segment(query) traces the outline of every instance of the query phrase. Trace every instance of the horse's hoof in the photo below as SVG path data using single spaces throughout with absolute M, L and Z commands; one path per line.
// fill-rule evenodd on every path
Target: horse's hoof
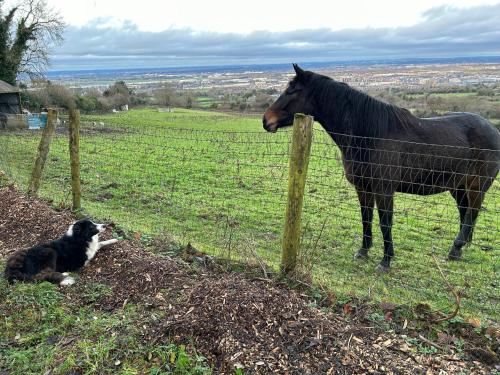
M 448 255 L 447 260 L 450 261 L 457 261 L 461 259 L 461 253 L 457 252 L 455 252 L 451 251 Z
M 447 260 L 452 261 L 456 261 L 461 259 L 462 254 L 461 250 L 454 247 L 452 247 L 448 255 Z
M 359 260 L 364 260 L 368 259 L 368 251 L 365 249 L 361 249 L 354 255 L 354 259 Z
M 386 272 L 390 271 L 390 267 L 382 264 L 380 264 L 376 267 L 375 271 L 379 274 L 388 273 Z

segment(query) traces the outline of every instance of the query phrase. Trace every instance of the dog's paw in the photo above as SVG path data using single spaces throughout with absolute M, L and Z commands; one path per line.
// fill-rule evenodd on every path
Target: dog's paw
M 70 276 L 66 276 L 60 283 L 61 286 L 66 286 L 73 285 L 75 283 L 75 279 L 74 278 Z

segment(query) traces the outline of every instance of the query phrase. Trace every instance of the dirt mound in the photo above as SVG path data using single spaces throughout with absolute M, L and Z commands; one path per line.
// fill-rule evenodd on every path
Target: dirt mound
M 47 203 L 21 195 L 13 186 L 0 188 L 0 256 L 5 257 L 9 254 L 18 249 L 29 247 L 39 243 L 50 241 L 62 235 L 68 228 L 71 223 L 75 220 L 68 211 L 58 212 L 48 206 Z
M 135 241 L 129 241 L 125 240 L 100 251 L 89 265 L 78 274 L 78 283 L 98 283 L 106 285 L 111 288 L 112 293 L 103 297 L 99 301 L 99 308 L 109 310 L 123 307 L 128 302 L 140 303 L 152 307 L 162 305 L 165 301 L 175 299 L 186 289 L 190 288 L 195 283 L 195 279 L 191 276 L 185 266 L 172 259 L 153 255 L 147 252 Z M 66 296 L 82 304 L 88 303 L 85 299 L 85 293 L 79 293 L 78 285 L 73 290 L 69 289 Z
M 398 374 L 413 374 L 442 369 L 450 373 L 458 373 L 467 367 L 481 373 L 477 364 L 460 362 L 457 357 L 412 355 L 410 348 L 403 337 L 379 331 L 371 326 L 363 326 L 331 311 L 318 309 L 308 297 L 271 281 L 248 279 L 236 274 L 208 275 L 191 289 L 186 299 L 170 308 L 168 316 L 158 327 L 154 327 L 152 337 L 173 337 L 181 341 L 187 337 L 194 337 L 197 349 L 201 350 L 223 373 L 234 373 L 234 369 L 240 367 L 252 373 L 307 374 L 351 374 L 355 373 Z
M 77 284 L 64 290 L 66 297 L 76 304 L 87 305 L 92 302 L 96 308 L 115 310 L 132 301 L 145 307 L 146 315 L 149 308 L 164 311 L 165 318 L 154 324 L 146 323 L 144 340 L 158 344 L 172 340 L 182 343 L 193 343 L 197 350 L 215 365 L 217 373 L 234 374 L 235 368 L 242 368 L 245 373 L 316 374 L 343 374 L 364 373 L 387 374 L 443 373 L 489 373 L 488 368 L 478 362 L 464 361 L 455 356 L 443 354 L 423 355 L 411 349 L 403 336 L 388 332 L 381 332 L 371 326 L 362 326 L 351 321 L 348 317 L 315 307 L 310 298 L 273 281 L 249 278 L 240 274 L 224 273 L 193 267 L 175 259 L 150 254 L 136 241 L 122 241 L 102 250 L 88 266 L 77 275 Z M 73 220 L 70 213 L 53 211 L 46 203 L 25 197 L 11 187 L 0 189 L 0 257 L 5 258 L 11 251 L 61 236 Z M 81 288 L 92 288 L 95 283 L 106 285 L 111 291 L 97 301 L 89 301 Z M 109 238 L 112 234 L 108 232 L 102 237 Z

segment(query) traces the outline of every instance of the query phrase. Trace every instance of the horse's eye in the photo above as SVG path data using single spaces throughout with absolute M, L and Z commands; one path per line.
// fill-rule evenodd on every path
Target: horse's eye
M 295 87 L 289 87 L 288 89 L 287 87 L 286 94 L 290 95 L 298 91 L 299 91 L 299 89 Z

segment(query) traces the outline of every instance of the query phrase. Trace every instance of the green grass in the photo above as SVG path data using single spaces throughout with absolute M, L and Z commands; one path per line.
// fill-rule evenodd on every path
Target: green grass
M 52 374 L 170 374 L 195 375 L 210 374 L 211 370 L 204 358 L 198 355 L 190 349 L 172 344 L 151 345 L 142 340 L 142 328 L 151 323 L 144 317 L 150 317 L 160 312 L 149 311 L 143 314 L 141 307 L 130 304 L 124 309 L 120 309 L 110 313 L 97 310 L 90 304 L 84 307 L 77 306 L 62 296 L 57 287 L 46 282 L 38 284 L 17 284 L 9 286 L 2 277 L 0 284 L 0 372 L 15 375 L 42 374 L 50 372 Z M 95 285 L 83 286 L 97 298 L 106 294 L 106 287 Z
M 214 104 L 218 104 L 220 101 L 216 99 L 206 96 L 200 96 L 195 98 L 196 105 L 201 108 L 209 108 Z
M 407 94 L 407 97 L 411 98 L 420 99 L 425 97 L 428 95 L 434 97 L 448 98 L 459 97 L 466 97 L 477 96 L 477 92 L 448 92 L 450 93 L 444 92 L 436 92 L 434 93 L 429 93 L 431 94 L 423 93 Z
M 279 262 L 287 184 L 290 131 L 269 134 L 264 132 L 259 118 L 177 109 L 172 113 L 160 113 L 152 108 L 102 116 L 87 116 L 82 121 L 105 122 L 105 127 L 84 125 L 81 142 L 81 171 L 84 209 L 93 216 L 116 221 L 123 227 L 145 238 L 169 233 L 182 243 L 189 241 L 202 250 L 220 256 L 238 258 L 253 262 L 259 257 L 277 269 Z M 376 219 L 374 225 L 374 244 L 369 261 L 360 263 L 352 259 L 361 242 L 360 214 L 355 191 L 343 177 L 339 152 L 327 135 L 318 129 L 315 133 L 304 205 L 302 249 L 302 270 L 311 270 L 315 280 L 329 287 L 340 296 L 351 293 L 410 305 L 427 301 L 436 309 L 450 309 L 453 300 L 430 254 L 435 251 L 440 267 L 447 273 L 450 283 L 463 293 L 462 314 L 498 321 L 499 240 L 500 200 L 498 179 L 489 192 L 477 224 L 474 243 L 465 249 L 463 261 L 450 263 L 443 260 L 458 229 L 458 214 L 451 196 L 444 194 L 427 197 L 398 194 L 395 201 L 396 212 L 393 233 L 396 255 L 391 273 L 379 277 L 373 270 L 382 256 L 382 242 Z M 0 168 L 25 188 L 39 138 L 39 133 L 0 134 L 0 146 L 4 151 L 0 157 Z M 54 139 L 40 194 L 58 206 L 66 206 L 70 200 L 67 135 L 61 134 Z

